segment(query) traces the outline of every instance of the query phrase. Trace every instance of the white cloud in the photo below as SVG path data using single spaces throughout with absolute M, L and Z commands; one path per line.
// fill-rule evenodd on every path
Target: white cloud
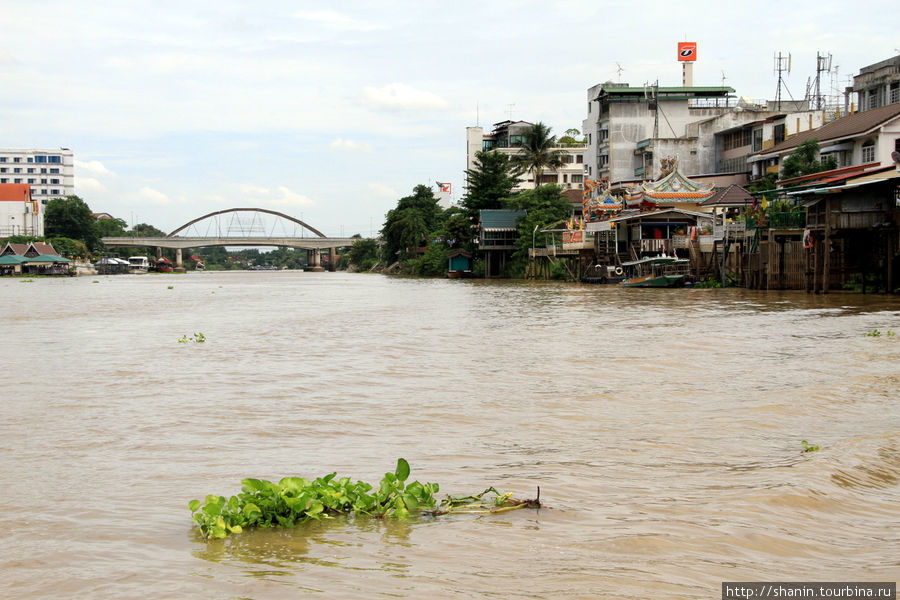
M 382 28 L 376 24 L 357 20 L 337 12 L 329 10 L 320 10 L 318 11 L 298 11 L 293 14 L 294 17 L 301 20 L 309 21 L 343 31 L 374 31 Z
M 399 194 L 391 187 L 380 183 L 369 183 L 368 187 L 371 193 L 376 196 L 386 198 L 398 198 Z
M 263 196 L 269 194 L 270 190 L 269 188 L 254 185 L 250 184 L 241 184 L 237 187 L 241 193 L 247 195 L 259 195 Z
M 74 162 L 74 166 L 79 170 L 84 170 L 99 175 L 112 175 L 115 174 L 99 161 L 95 160 L 91 161 L 81 161 L 76 159 Z
M 359 152 L 370 153 L 374 151 L 371 145 L 367 143 L 360 143 L 349 140 L 345 140 L 341 138 L 338 138 L 330 143 L 330 147 L 335 149 Z
M 89 197 L 94 194 L 98 194 L 107 192 L 107 188 L 100 181 L 95 178 L 89 177 L 84 177 L 76 176 L 75 181 L 75 186 L 78 191 L 78 195 L 84 197 Z
M 238 186 L 240 191 L 245 197 L 240 200 L 243 205 L 254 205 L 283 207 L 304 206 L 314 206 L 315 202 L 307 196 L 293 191 L 285 186 L 279 186 L 273 189 L 249 184 L 242 184 Z
M 176 201 L 164 193 L 154 189 L 145 186 L 140 189 L 139 194 L 140 198 L 157 204 L 164 205 L 171 204 Z
M 369 86 L 362 88 L 367 104 L 374 108 L 400 109 L 411 110 L 444 110 L 450 108 L 450 103 L 446 100 L 434 93 L 416 89 L 404 83 L 391 83 L 379 88 Z

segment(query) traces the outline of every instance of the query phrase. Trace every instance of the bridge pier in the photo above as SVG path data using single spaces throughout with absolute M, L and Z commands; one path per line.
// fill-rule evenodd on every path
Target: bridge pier
M 176 273 L 184 273 L 185 269 L 183 265 L 183 256 L 181 248 L 176 248 L 175 256 L 176 256 L 175 266 L 173 270 Z
M 307 264 L 306 271 L 316 272 L 325 271 L 321 264 L 321 255 L 319 249 L 309 249 L 307 252 Z

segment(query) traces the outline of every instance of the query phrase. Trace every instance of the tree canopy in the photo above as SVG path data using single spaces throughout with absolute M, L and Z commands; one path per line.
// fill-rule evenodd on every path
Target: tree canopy
M 88 250 L 93 251 L 99 248 L 101 244 L 97 223 L 88 205 L 79 196 L 71 195 L 64 198 L 53 198 L 46 205 L 44 220 L 44 231 L 47 238 L 63 237 L 83 241 Z
M 819 160 L 819 145 L 818 140 L 812 139 L 806 141 L 799 145 L 795 151 L 782 162 L 782 166 L 780 178 L 785 179 L 816 173 L 837 168 L 837 160 L 833 157 L 829 157 L 824 160 Z
M 382 250 L 384 259 L 387 264 L 410 257 L 412 249 L 425 245 L 429 236 L 438 230 L 443 224 L 443 211 L 429 186 L 416 185 L 412 195 L 401 198 L 396 207 L 388 212 L 381 233 L 384 243 Z
M 545 169 L 557 169 L 563 165 L 563 158 L 567 153 L 563 150 L 556 148 L 557 144 L 556 137 L 551 135 L 551 127 L 539 122 L 530 127 L 524 134 L 524 142 L 517 152 L 513 157 L 513 162 L 521 168 L 534 174 L 535 187 L 541 185 L 541 179 Z

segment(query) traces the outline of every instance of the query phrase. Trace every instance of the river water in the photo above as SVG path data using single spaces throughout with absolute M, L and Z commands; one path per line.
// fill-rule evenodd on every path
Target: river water
M 393 279 L 377 275 L 283 272 L 240 272 L 0 280 L 0 337 L 4 358 L 0 378 L 0 596 L 4 598 L 567 598 L 718 598 L 722 581 L 898 581 L 900 575 L 900 302 L 892 297 L 736 290 L 652 290 L 554 283 Z M 529 499 L 540 489 L 545 508 L 490 516 L 458 515 L 402 521 L 340 518 L 288 529 L 250 531 L 208 543 L 194 529 L 186 503 L 210 493 L 235 495 L 243 478 L 317 477 L 331 472 L 376 483 L 400 456 L 410 461 L 413 479 L 440 483 L 441 495 L 477 493 L 491 485 Z M 178 343 L 178 339 L 202 332 L 206 343 Z M 822 449 L 802 454 L 803 439 Z

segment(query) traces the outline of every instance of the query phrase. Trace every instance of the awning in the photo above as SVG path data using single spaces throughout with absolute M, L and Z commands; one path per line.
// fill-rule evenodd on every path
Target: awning
M 853 142 L 843 142 L 841 143 L 833 144 L 823 147 L 819 149 L 819 153 L 821 154 L 838 151 L 849 150 L 853 148 Z
M 845 184 L 836 186 L 813 188 L 791 192 L 786 192 L 786 195 L 791 196 L 798 196 L 811 194 L 834 193 L 846 189 L 854 188 L 888 181 L 894 178 L 888 178 L 872 181 L 865 181 Z

